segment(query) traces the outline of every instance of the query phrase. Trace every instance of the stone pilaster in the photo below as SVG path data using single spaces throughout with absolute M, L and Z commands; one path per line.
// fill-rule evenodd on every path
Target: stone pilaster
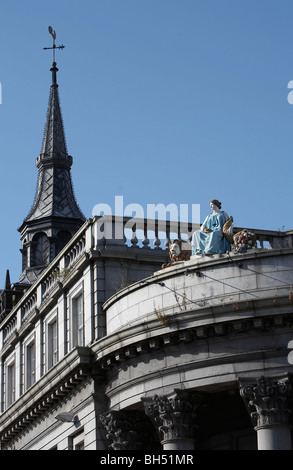
M 106 437 L 109 444 L 109 448 L 112 450 L 138 450 L 145 449 L 150 439 L 151 431 L 152 431 L 150 423 L 143 419 L 144 416 L 142 412 L 131 410 L 124 410 L 122 411 L 108 411 L 100 415 L 100 420 L 106 431 Z
M 292 398 L 292 386 L 287 378 L 280 380 L 273 379 L 262 376 L 254 383 L 247 384 L 240 387 L 240 393 L 246 404 L 251 417 L 254 428 L 257 432 L 258 436 L 258 449 L 261 450 L 291 449 L 291 427 L 289 423 L 290 409 L 289 405 Z
M 198 425 L 197 413 L 203 402 L 203 395 L 199 393 L 193 393 L 183 390 L 174 390 L 174 392 L 168 395 L 160 396 L 156 395 L 152 397 L 141 397 L 144 404 L 146 415 L 150 417 L 158 432 L 163 447 L 170 450 L 175 449 L 179 450 L 194 449 L 194 442 Z

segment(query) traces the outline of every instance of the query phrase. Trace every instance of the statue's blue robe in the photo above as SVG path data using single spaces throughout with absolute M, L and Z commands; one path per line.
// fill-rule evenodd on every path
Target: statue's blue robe
M 208 216 L 205 222 L 205 227 L 213 231 L 208 233 L 202 231 L 198 231 L 193 233 L 192 242 L 192 254 L 201 253 L 199 254 L 205 255 L 206 253 L 215 254 L 226 253 L 224 252 L 230 251 L 230 245 L 227 240 L 223 233 L 223 227 L 226 221 L 225 217 L 224 212 L 220 212 L 215 214 L 213 213 Z

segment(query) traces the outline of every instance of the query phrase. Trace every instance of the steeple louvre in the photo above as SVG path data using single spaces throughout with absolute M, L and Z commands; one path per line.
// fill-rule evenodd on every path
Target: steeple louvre
M 41 152 L 35 161 L 38 169 L 38 181 L 36 195 L 31 209 L 20 228 L 22 245 L 23 271 L 20 277 L 21 282 L 34 282 L 43 269 L 47 266 L 86 220 L 76 201 L 74 193 L 70 170 L 73 160 L 67 150 L 58 91 L 56 62 L 52 62 L 52 77 L 47 114 Z

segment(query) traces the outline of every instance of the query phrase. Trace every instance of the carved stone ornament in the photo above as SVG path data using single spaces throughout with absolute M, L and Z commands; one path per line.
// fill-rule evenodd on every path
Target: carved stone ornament
M 176 438 L 185 438 L 194 439 L 195 437 L 198 426 L 197 421 L 197 412 L 203 403 L 203 395 L 199 393 L 193 393 L 182 390 L 175 390 L 173 394 L 162 396 L 156 395 L 152 397 L 142 397 L 146 415 L 150 417 L 157 429 L 161 441 L 165 441 Z
M 192 252 L 191 245 L 189 242 L 183 240 L 175 239 L 169 246 L 169 255 L 171 263 L 164 263 L 162 266 L 163 269 L 170 266 L 174 263 L 178 262 L 179 261 L 185 261 L 189 260 Z
M 233 237 L 232 251 L 236 253 L 244 253 L 248 250 L 253 248 L 257 248 L 257 238 L 255 234 L 251 232 L 246 229 L 236 233 Z
M 257 384 L 245 386 L 240 389 L 240 393 L 242 397 L 246 402 L 254 427 L 257 428 L 262 426 L 283 425 L 288 424 L 290 411 L 288 408 L 289 402 L 292 397 L 292 388 L 290 383 L 288 380 L 282 381 L 273 381 L 262 376 L 261 378 L 257 380 Z
M 109 449 L 121 451 L 124 450 L 139 450 L 145 448 L 151 434 L 147 423 L 142 418 L 141 412 L 129 410 L 125 411 L 108 411 L 100 416 L 100 420 L 106 431 L 106 437 L 109 443 Z M 151 428 L 151 423 L 149 423 Z

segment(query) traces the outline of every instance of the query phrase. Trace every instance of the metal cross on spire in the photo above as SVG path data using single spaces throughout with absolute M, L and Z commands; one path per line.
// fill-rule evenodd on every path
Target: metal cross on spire
M 65 46 L 63 45 L 56 46 L 55 42 L 56 36 L 56 32 L 50 25 L 48 28 L 49 32 L 51 35 L 53 39 L 53 43 L 52 47 L 46 47 L 42 48 L 45 50 L 52 49 L 53 51 L 53 63 L 55 63 L 55 50 L 58 49 L 64 49 Z

